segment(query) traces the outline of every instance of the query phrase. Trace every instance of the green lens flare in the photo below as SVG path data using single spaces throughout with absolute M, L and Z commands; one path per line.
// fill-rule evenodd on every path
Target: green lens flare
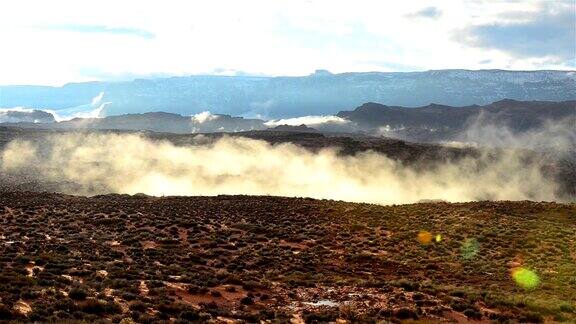
M 477 240 L 472 238 L 473 239 L 466 239 L 462 244 L 460 248 L 461 254 L 464 259 L 467 260 L 473 259 L 478 253 L 480 249 L 480 245 L 478 241 Z
M 540 280 L 538 276 L 535 272 L 525 268 L 518 268 L 513 271 L 512 276 L 514 280 L 518 285 L 524 289 L 528 290 L 533 289 L 539 284 Z

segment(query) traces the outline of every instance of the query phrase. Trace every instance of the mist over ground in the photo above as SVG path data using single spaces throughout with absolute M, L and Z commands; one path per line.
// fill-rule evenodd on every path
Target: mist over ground
M 516 148 L 524 148 L 542 151 L 553 150 L 564 153 L 576 150 L 576 114 L 559 120 L 546 120 L 538 127 L 522 131 L 517 131 L 498 121 L 498 114 L 493 114 L 482 113 L 470 121 L 465 129 L 456 136 L 457 140 L 477 146 L 501 147 Z
M 464 158 L 452 163 L 439 164 L 426 168 L 404 165 L 383 155 L 369 151 L 350 156 L 339 155 L 336 149 L 328 148 L 315 153 L 290 143 L 272 145 L 264 141 L 245 138 L 224 137 L 215 141 L 210 140 L 201 135 L 196 137 L 193 146 L 178 146 L 166 141 L 154 141 L 137 134 L 93 134 L 81 136 L 74 134 L 51 135 L 41 144 L 23 140 L 14 140 L 1 153 L 2 172 L 15 173 L 32 170 L 45 181 L 62 181 L 76 184 L 81 187 L 68 188 L 70 194 L 116 193 L 160 195 L 207 195 L 232 194 L 297 196 L 385 204 L 413 203 L 425 199 L 439 199 L 453 202 L 477 200 L 561 200 L 557 193 L 558 185 L 543 174 L 544 161 L 528 157 L 520 151 L 503 151 L 499 154 L 483 154 L 478 158 Z

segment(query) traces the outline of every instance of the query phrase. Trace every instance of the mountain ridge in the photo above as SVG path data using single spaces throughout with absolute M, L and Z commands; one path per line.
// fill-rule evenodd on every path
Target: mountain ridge
M 136 79 L 132 81 L 72 83 L 59 87 L 39 86 L 0 86 L 0 107 L 25 107 L 58 110 L 82 105 L 103 93 L 101 101 L 106 103 L 106 115 L 117 115 L 155 111 L 163 111 L 189 115 L 209 110 L 216 113 L 240 116 L 261 116 L 265 118 L 286 118 L 299 116 L 332 114 L 368 102 L 385 102 L 391 105 L 417 107 L 433 102 L 438 104 L 456 106 L 481 105 L 507 98 L 518 100 L 542 100 L 553 101 L 576 100 L 576 71 L 542 70 L 537 71 L 473 70 L 452 69 L 409 72 L 353 72 L 300 76 L 227 76 L 203 75 L 148 79 Z
M 464 133 L 474 129 L 474 137 L 488 136 L 496 130 L 515 133 L 537 132 L 552 125 L 553 133 L 569 139 L 576 136 L 570 135 L 570 127 L 576 124 L 576 100 L 558 102 L 544 101 L 521 101 L 506 99 L 486 105 L 475 105 L 456 107 L 432 103 L 425 106 L 412 108 L 367 102 L 351 110 L 340 111 L 334 116 L 305 116 L 294 119 L 274 120 L 254 119 L 204 112 L 190 116 L 167 112 L 152 112 L 120 115 L 101 118 L 76 118 L 66 121 L 47 123 L 34 123 L 29 119 L 19 123 L 0 123 L 0 125 L 10 125 L 25 128 L 65 130 L 84 129 L 147 131 L 184 134 L 192 133 L 236 132 L 272 129 L 276 125 L 278 130 L 290 132 L 315 131 L 328 134 L 339 133 L 389 137 L 416 142 L 436 142 L 477 140 Z M 487 126 L 494 129 L 482 129 Z
M 474 128 L 478 135 L 491 136 L 490 132 L 497 130 L 514 133 L 537 132 L 555 127 L 554 132 L 562 131 L 569 132 L 568 127 L 576 125 L 576 100 L 558 102 L 544 101 L 520 101 L 505 99 L 486 105 L 475 105 L 460 107 L 432 104 L 426 106 L 411 108 L 384 105 L 376 103 L 366 103 L 350 111 L 340 111 L 336 116 L 356 124 L 360 129 L 369 130 L 388 136 L 419 142 L 460 140 L 460 135 Z M 491 127 L 491 129 L 481 129 L 484 127 Z

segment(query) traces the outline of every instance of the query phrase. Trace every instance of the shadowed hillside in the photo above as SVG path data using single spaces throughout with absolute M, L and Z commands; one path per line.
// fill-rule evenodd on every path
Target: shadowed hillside
M 435 104 L 417 108 L 410 108 L 384 105 L 376 103 L 366 103 L 352 111 L 340 111 L 337 116 L 356 123 L 359 129 L 367 130 L 371 129 L 384 135 L 408 139 L 414 141 L 439 141 L 462 140 L 462 136 L 471 129 L 489 126 L 493 129 L 505 129 L 511 132 L 526 132 L 533 131 L 537 132 L 543 128 L 564 123 L 567 129 L 576 125 L 576 101 L 553 102 L 533 101 L 518 101 L 506 99 L 483 106 L 476 105 L 461 107 L 454 107 Z

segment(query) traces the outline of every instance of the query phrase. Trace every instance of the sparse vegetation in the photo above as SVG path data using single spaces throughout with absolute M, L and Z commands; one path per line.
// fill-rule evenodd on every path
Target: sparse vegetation
M 73 321 L 150 322 L 167 320 L 200 322 L 218 318 L 258 321 L 287 322 L 296 317 L 310 323 L 343 320 L 354 322 L 385 320 L 477 320 L 535 322 L 576 320 L 576 285 L 568 284 L 576 275 L 576 204 L 517 202 L 431 203 L 396 206 L 381 206 L 317 200 L 270 197 L 178 197 L 156 198 L 144 196 L 109 195 L 87 198 L 60 194 L 0 193 L 0 320 L 29 321 Z M 424 230 L 434 237 L 441 233 L 441 240 L 418 240 Z M 528 269 L 518 282 L 518 269 Z

